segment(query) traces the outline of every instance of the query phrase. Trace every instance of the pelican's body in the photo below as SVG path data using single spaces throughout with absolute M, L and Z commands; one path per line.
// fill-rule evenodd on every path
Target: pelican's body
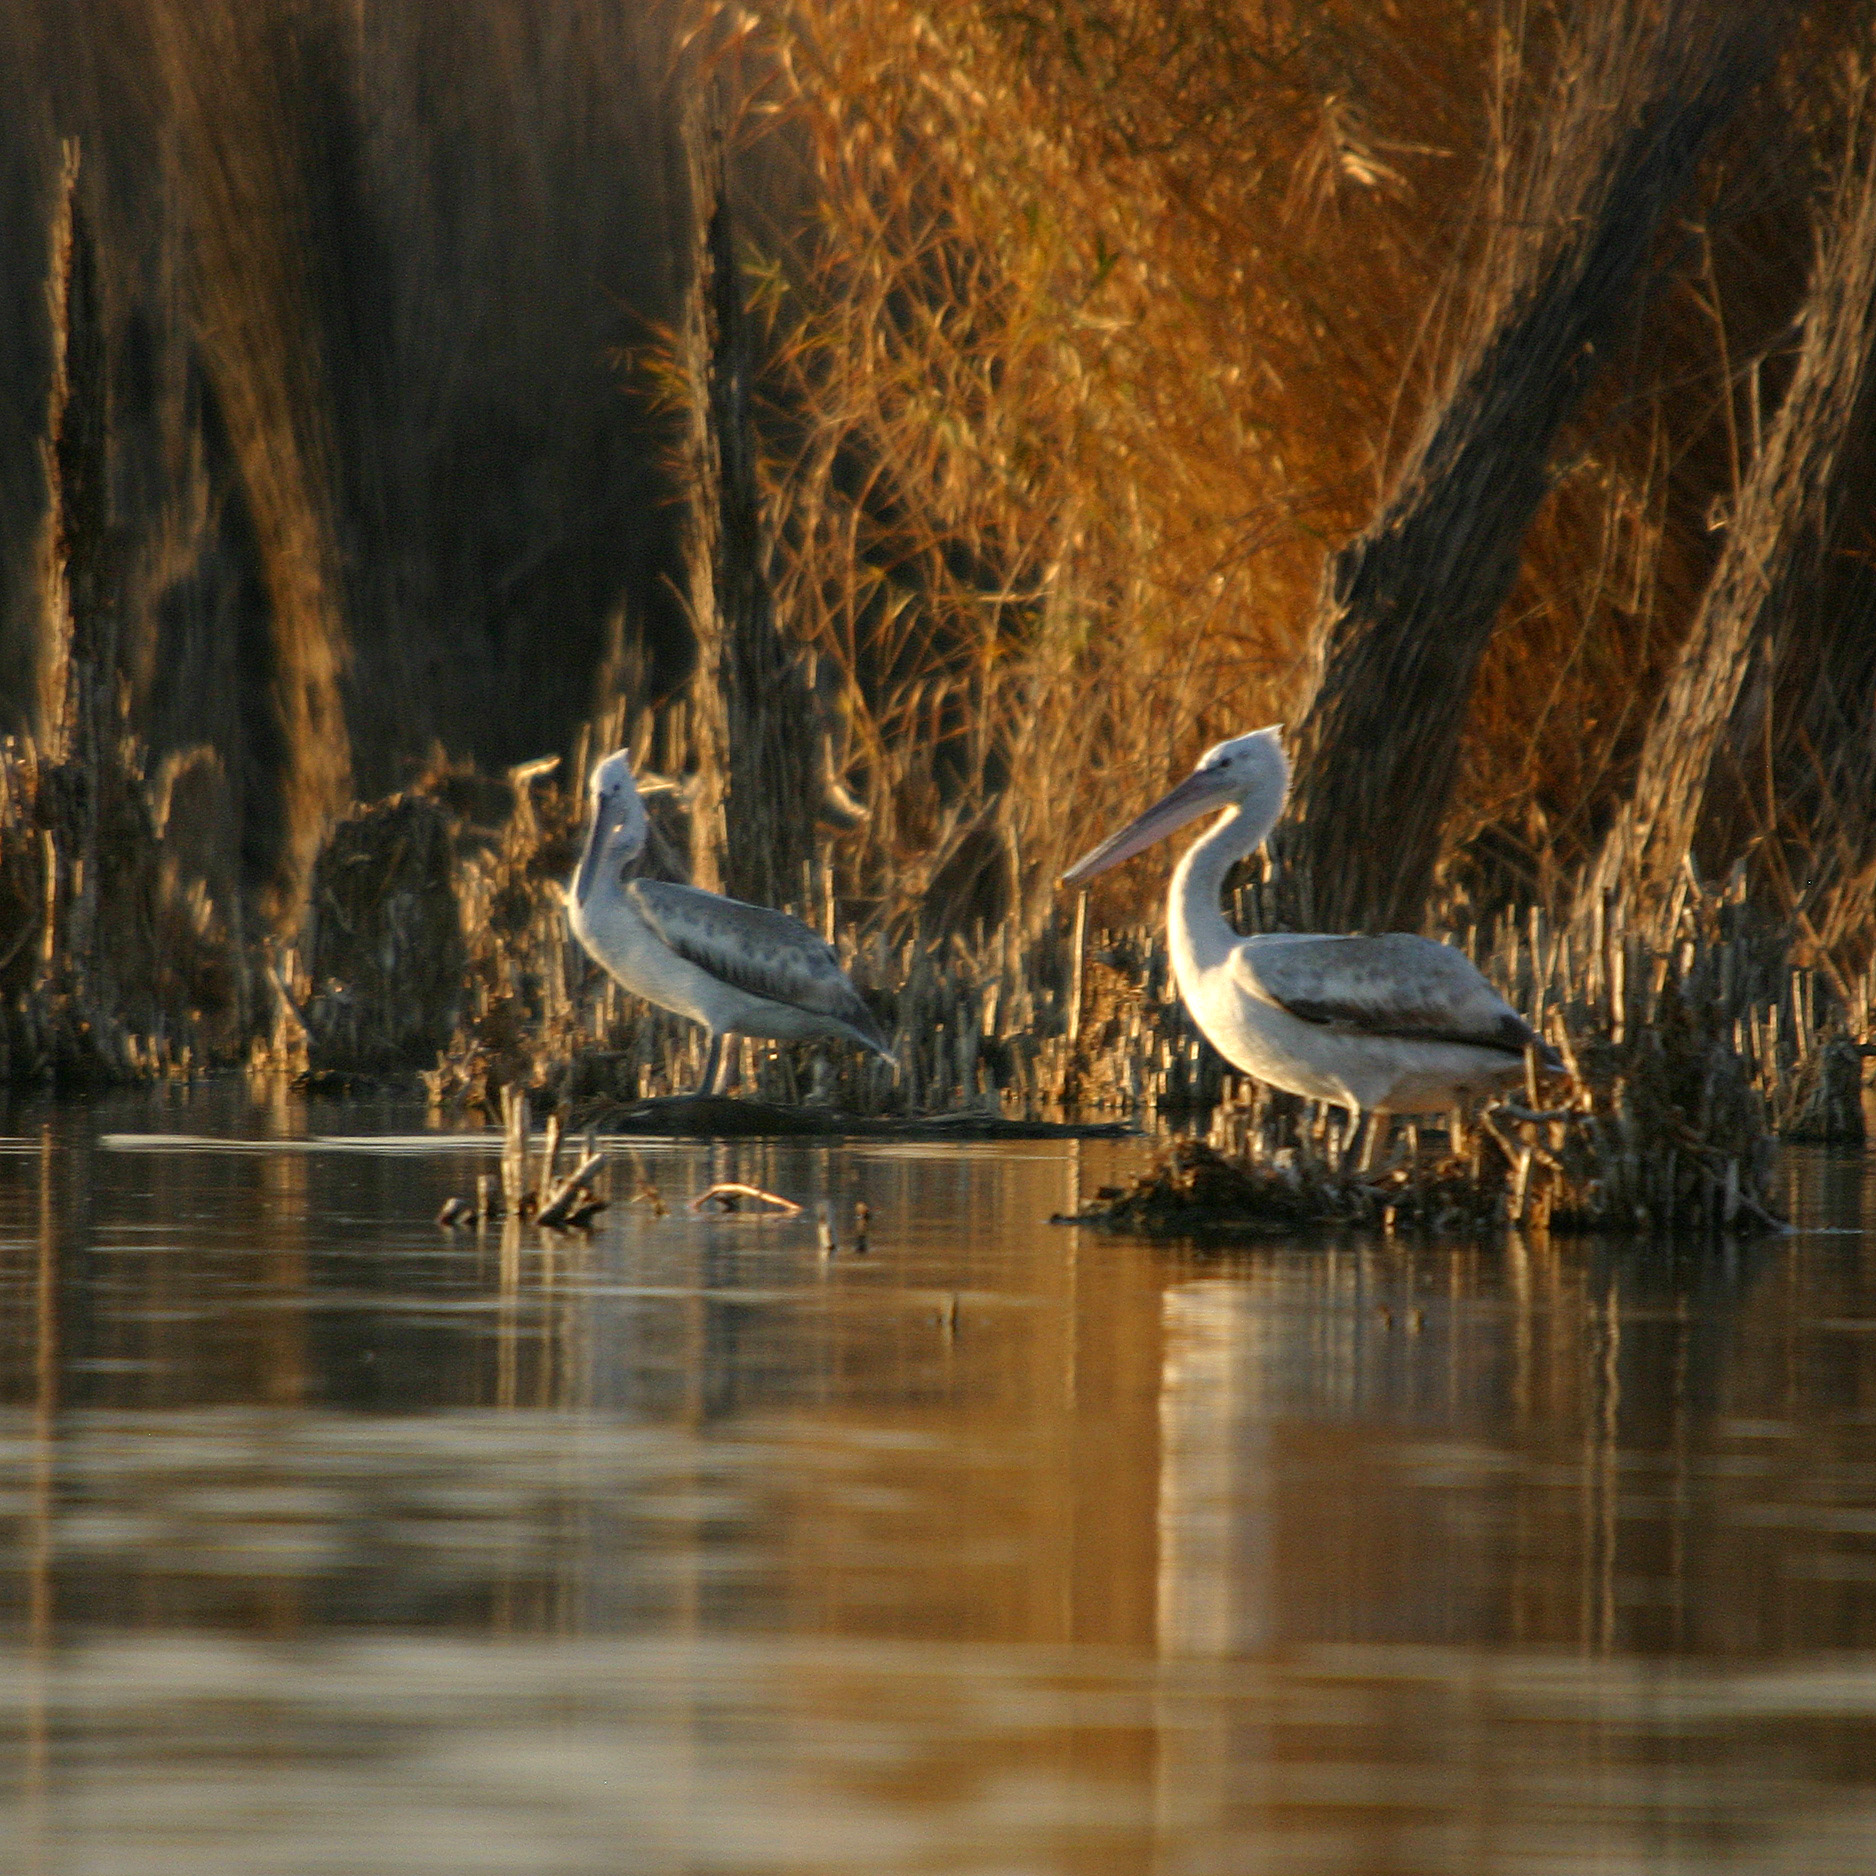
M 1289 775 L 1279 733 L 1274 727 L 1216 745 L 1177 789 L 1070 869 L 1064 883 L 1082 885 L 1210 808 L 1225 811 L 1183 857 L 1173 875 L 1168 906 L 1170 959 L 1183 1001 L 1200 1029 L 1234 1065 L 1277 1088 L 1347 1108 L 1352 1117 L 1448 1110 L 1522 1076 L 1526 1048 L 1535 1046 L 1548 1067 L 1557 1059 L 1460 952 L 1412 934 L 1240 936 L 1225 919 L 1219 903 L 1227 870 L 1263 842 L 1281 811 Z
M 701 1091 L 717 1092 L 725 1035 L 738 1034 L 790 1041 L 839 1036 L 892 1060 L 876 1019 L 846 977 L 832 948 L 799 921 L 786 914 L 687 886 L 637 877 L 649 829 L 626 752 L 619 750 L 596 765 L 589 784 L 591 815 L 586 846 L 568 896 L 569 924 L 580 943 L 628 992 L 705 1026 L 712 1038 Z

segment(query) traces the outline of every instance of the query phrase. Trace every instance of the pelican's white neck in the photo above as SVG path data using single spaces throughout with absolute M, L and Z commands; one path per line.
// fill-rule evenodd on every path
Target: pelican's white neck
M 587 836 L 581 860 L 569 889 L 569 899 L 577 905 L 619 896 L 624 868 L 644 847 L 648 833 L 648 820 L 634 782 L 621 757 L 610 758 L 595 772 Z
M 617 899 L 622 894 L 627 863 L 635 856 L 639 843 L 635 841 L 628 830 L 614 829 L 603 838 L 596 855 L 593 876 L 588 887 L 588 896 L 596 901 Z
M 1233 803 L 1185 853 L 1173 873 L 1169 892 L 1168 925 L 1174 971 L 1184 989 L 1192 974 L 1216 968 L 1242 939 L 1221 910 L 1223 884 L 1231 866 L 1254 851 L 1273 828 L 1282 804 L 1280 794 L 1275 804 L 1246 800 Z

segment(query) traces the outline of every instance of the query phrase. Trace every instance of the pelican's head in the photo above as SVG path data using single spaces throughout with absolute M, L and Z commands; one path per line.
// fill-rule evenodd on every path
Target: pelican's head
M 1130 825 L 1097 846 L 1063 874 L 1061 884 L 1077 888 L 1133 856 L 1207 811 L 1235 806 L 1261 822 L 1266 833 L 1281 810 L 1288 784 L 1289 770 L 1278 724 L 1217 743 L 1205 752 L 1189 776 Z
M 588 785 L 590 823 L 587 839 L 572 886 L 572 896 L 576 903 L 585 903 L 604 860 L 622 864 L 642 851 L 647 840 L 648 823 L 626 750 L 620 749 L 605 757 L 593 767 Z

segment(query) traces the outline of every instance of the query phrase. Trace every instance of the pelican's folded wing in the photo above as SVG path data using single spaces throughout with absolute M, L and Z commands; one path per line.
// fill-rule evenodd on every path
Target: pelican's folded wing
M 680 884 L 636 878 L 624 890 L 655 935 L 675 953 L 713 977 L 753 995 L 830 1018 L 849 1027 L 884 1053 L 887 1044 L 875 1017 L 845 975 L 832 948 L 793 916 Z
M 1554 1052 L 1492 988 L 1465 956 L 1449 946 L 1407 933 L 1350 936 L 1272 935 L 1248 939 L 1231 954 L 1231 975 L 1250 995 L 1304 1020 L 1373 1035 L 1464 1043 L 1519 1055 L 1534 1042 L 1547 1066 L 1561 1066 Z

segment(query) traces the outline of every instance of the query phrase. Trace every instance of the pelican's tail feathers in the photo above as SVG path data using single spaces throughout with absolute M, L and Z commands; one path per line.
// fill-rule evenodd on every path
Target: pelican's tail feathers
M 883 1028 L 874 1012 L 856 993 L 855 1002 L 859 1007 L 848 1017 L 848 1027 L 854 1039 L 874 1055 L 896 1068 L 899 1064 L 889 1045 Z

